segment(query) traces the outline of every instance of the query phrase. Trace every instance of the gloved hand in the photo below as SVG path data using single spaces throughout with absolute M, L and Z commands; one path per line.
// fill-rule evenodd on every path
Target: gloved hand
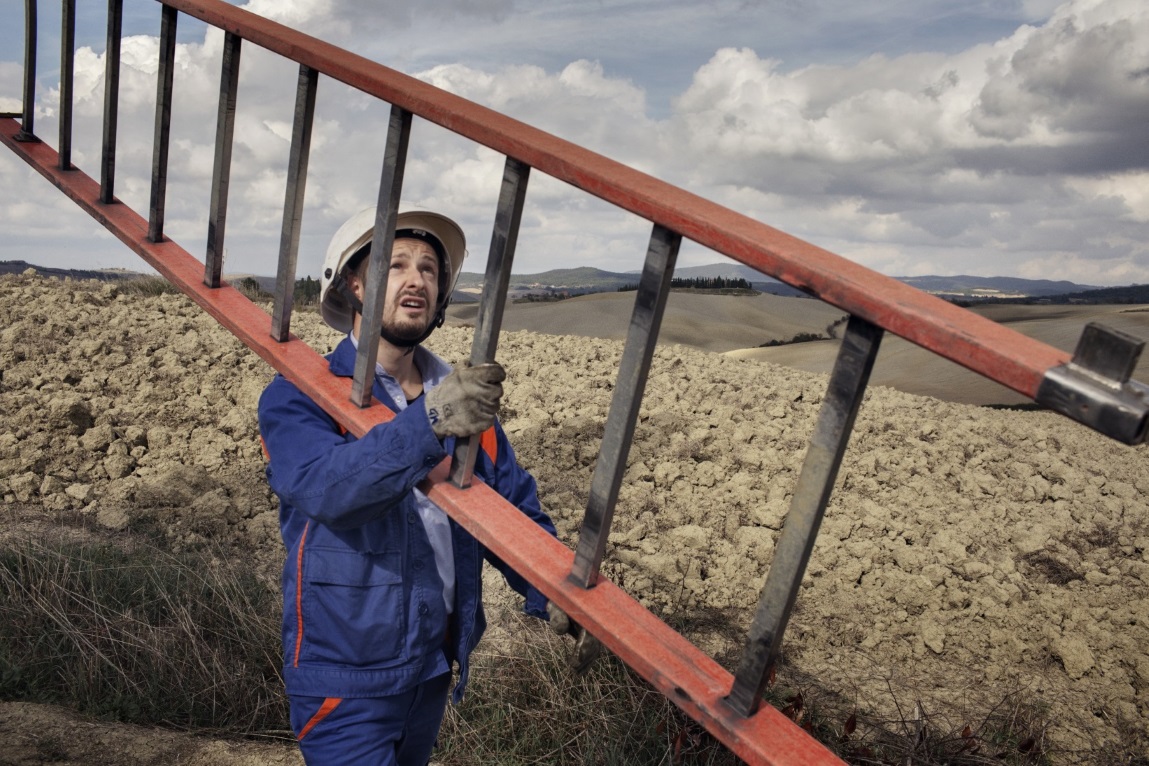
M 440 439 L 450 436 L 463 437 L 481 433 L 493 424 L 503 391 L 501 384 L 506 376 L 505 370 L 498 363 L 487 363 L 475 366 L 465 365 L 458 367 L 425 396 L 426 409 L 433 432 Z
M 548 601 L 546 608 L 551 629 L 560 636 L 569 635 L 576 639 L 575 650 L 569 661 L 576 674 L 584 674 L 601 653 L 603 648 L 601 642 L 571 619 L 564 611 L 552 602 Z

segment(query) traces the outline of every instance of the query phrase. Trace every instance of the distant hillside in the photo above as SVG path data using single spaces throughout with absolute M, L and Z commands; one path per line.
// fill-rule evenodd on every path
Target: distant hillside
M 612 291 L 625 286 L 633 286 L 638 282 L 641 272 L 612 272 L 590 267 L 559 269 L 533 274 L 513 274 L 510 279 L 510 287 L 519 291 L 541 290 L 552 291 L 566 291 L 577 294 Z M 674 277 L 688 279 L 706 277 L 742 278 L 750 282 L 755 289 L 772 294 L 787 296 L 806 295 L 801 291 L 766 276 L 743 264 L 731 263 L 706 266 L 675 268 Z M 484 274 L 464 272 L 459 275 L 459 289 L 476 289 L 482 286 Z
M 976 299 L 989 298 L 1037 297 L 1058 295 L 1076 291 L 1093 290 L 1095 286 L 1077 284 L 1069 281 L 1037 280 L 1009 277 L 983 277 L 967 275 L 945 276 L 931 276 L 897 277 L 898 280 L 924 291 L 948 297 L 953 296 Z
M 27 270 L 32 269 L 42 276 L 57 277 L 62 279 L 66 277 L 79 280 L 86 279 L 92 279 L 104 281 L 110 281 L 139 278 L 145 274 L 124 269 L 104 269 L 98 270 L 64 269 L 38 266 L 21 260 L 14 261 L 0 261 L 0 274 L 20 274 Z
M 1101 288 L 1053 296 L 1043 301 L 1057 304 L 1066 303 L 1105 304 L 1149 304 L 1149 284 Z
M 1065 281 L 1023 279 L 1014 277 L 944 276 L 929 275 L 895 278 L 916 288 L 959 302 L 1026 302 L 1035 299 L 1052 303 L 1149 303 L 1149 284 L 1104 288 Z M 591 267 L 552 270 L 533 274 L 514 274 L 509 278 L 512 298 L 533 294 L 566 297 L 584 294 L 614 291 L 637 283 L 641 272 L 613 272 Z M 804 292 L 769 277 L 743 264 L 730 261 L 708 265 L 676 268 L 674 276 L 681 279 L 712 278 L 716 277 L 745 279 L 758 291 L 781 296 L 807 296 Z M 0 274 L 21 273 L 30 268 L 45 276 L 80 279 L 117 280 L 140 278 L 145 274 L 123 269 L 92 270 L 47 268 L 21 261 L 0 261 Z M 485 277 L 482 273 L 461 272 L 453 299 L 457 304 L 476 301 Z M 255 279 L 268 293 L 275 289 L 276 277 L 250 274 L 225 275 L 226 280 L 233 283 L 248 277 Z
M 1011 277 L 983 277 L 967 275 L 947 276 L 900 277 L 896 279 L 924 291 L 953 299 L 977 300 L 1046 297 L 1095 290 L 1095 286 L 1077 284 L 1069 281 L 1035 280 Z M 566 291 L 576 294 L 615 290 L 622 286 L 635 284 L 641 275 L 638 271 L 622 273 L 585 267 L 570 269 L 559 269 L 533 274 L 514 274 L 510 280 L 511 289 L 520 292 L 534 290 Z M 804 292 L 765 275 L 746 265 L 731 261 L 706 265 L 676 268 L 674 275 L 679 278 L 740 278 L 749 281 L 756 290 L 781 296 L 806 296 Z M 460 275 L 459 288 L 475 290 L 482 287 L 483 274 L 464 272 Z
M 510 287 L 548 287 L 572 290 L 598 291 L 609 291 L 635 281 L 635 276 L 607 271 L 591 267 L 559 269 L 533 274 L 511 274 Z M 461 272 L 457 286 L 461 288 L 481 288 L 485 274 L 467 272 Z

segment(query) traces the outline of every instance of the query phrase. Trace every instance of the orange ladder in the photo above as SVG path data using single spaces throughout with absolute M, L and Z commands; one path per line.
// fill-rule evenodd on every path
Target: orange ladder
M 75 0 L 63 0 L 60 135 L 56 151 L 33 134 L 37 0 L 25 0 L 26 57 L 23 113 L 0 115 L 0 141 L 21 157 L 357 436 L 393 416 L 370 397 L 370 371 L 375 367 L 376 344 L 361 344 L 352 382 L 330 376 L 325 360 L 289 332 L 298 243 L 319 74 L 392 104 L 382 168 L 374 238 L 390 253 L 413 114 L 442 126 L 506 156 L 471 362 L 494 360 L 529 175 L 536 169 L 652 222 L 652 232 L 577 547 L 573 554 L 471 475 L 477 443 L 466 440 L 420 487 L 449 515 L 587 629 L 591 634 L 749 764 L 840 764 L 836 757 L 773 707 L 760 704 L 885 330 L 892 332 L 1122 442 L 1142 444 L 1149 428 L 1149 386 L 1129 378 L 1144 344 L 1128 334 L 1089 324 L 1073 356 L 655 178 L 359 56 L 218 0 L 162 0 L 159 63 L 150 205 L 147 220 L 114 197 L 119 44 L 123 0 L 108 0 L 108 46 L 100 183 L 71 165 L 71 89 Z M 680 242 L 684 236 L 849 312 L 849 321 L 737 672 L 732 675 L 599 573 Z M 221 280 L 232 138 L 242 41 L 253 43 L 300 64 L 275 297 L 271 317 Z M 180 12 L 225 30 L 207 249 L 202 263 L 163 234 L 176 27 Z M 378 333 L 387 270 L 382 259 L 372 260 L 365 303 L 366 334 Z

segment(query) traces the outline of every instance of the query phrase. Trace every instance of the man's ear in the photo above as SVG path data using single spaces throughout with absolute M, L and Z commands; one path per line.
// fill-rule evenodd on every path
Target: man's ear
M 349 270 L 344 277 L 347 284 L 347 288 L 352 294 L 357 296 L 362 302 L 363 298 L 362 290 L 363 282 L 357 270 Z

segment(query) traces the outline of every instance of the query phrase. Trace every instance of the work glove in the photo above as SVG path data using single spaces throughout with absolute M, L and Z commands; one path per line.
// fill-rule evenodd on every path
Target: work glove
M 449 436 L 464 437 L 481 433 L 489 428 L 494 422 L 502 392 L 502 382 L 506 376 L 505 370 L 499 364 L 491 362 L 474 366 L 467 364 L 458 367 L 437 386 L 425 395 L 426 410 L 433 431 L 439 440 Z
M 552 631 L 561 636 L 571 635 L 576 641 L 574 652 L 570 658 L 569 663 L 575 673 L 580 675 L 586 672 L 594 661 L 601 653 L 603 648 L 601 642 L 574 621 L 560 608 L 552 602 L 548 601 L 546 609 Z

